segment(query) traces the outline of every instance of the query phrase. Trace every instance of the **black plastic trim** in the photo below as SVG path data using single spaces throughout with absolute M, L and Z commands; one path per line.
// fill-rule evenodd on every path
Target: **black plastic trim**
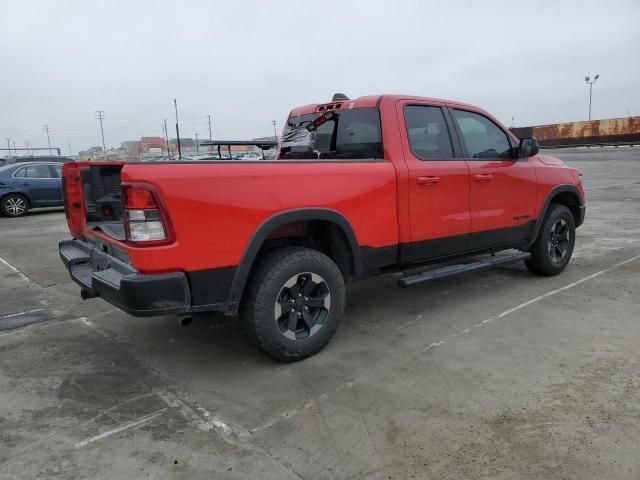
M 225 267 L 186 272 L 191 289 L 191 303 L 193 309 L 204 310 L 215 310 L 220 309 L 218 306 L 226 303 L 237 267 L 235 266 Z
M 105 253 L 98 250 L 79 240 L 64 240 L 59 243 L 59 253 L 73 280 L 82 288 L 84 298 L 100 297 L 131 315 L 138 316 L 153 316 L 169 314 L 184 313 L 190 310 L 190 292 L 186 275 L 182 272 L 175 272 L 157 275 L 144 275 L 128 265 Z
M 411 263 L 418 263 L 440 259 L 445 259 L 468 254 L 474 254 L 478 252 L 493 251 L 525 245 L 529 242 L 535 220 L 533 220 L 520 225 L 498 229 L 486 230 L 472 233 L 413 242 L 401 245 L 403 264 L 407 260 Z
M 406 288 L 413 285 L 429 282 L 435 280 L 449 277 L 460 274 L 485 270 L 512 262 L 525 260 L 531 257 L 530 252 L 520 252 L 508 255 L 493 256 L 488 258 L 476 259 L 472 262 L 452 265 L 432 269 L 414 274 L 408 275 L 398 281 L 399 286 Z
M 349 242 L 354 262 L 355 280 L 362 278 L 362 270 L 361 253 L 354 233 L 348 221 L 338 212 L 330 209 L 314 208 L 304 208 L 282 212 L 274 215 L 263 221 L 253 234 L 246 247 L 234 275 L 226 307 L 226 314 L 236 314 L 250 272 L 259 251 L 269 234 L 279 227 L 292 222 L 321 220 L 333 222 L 340 227 Z
M 385 268 L 392 267 L 398 264 L 398 259 L 399 245 L 395 244 L 381 247 L 375 247 L 365 246 L 360 248 L 362 263 L 362 272 L 361 279 L 367 278 L 375 275 L 381 273 Z
M 504 244 L 515 244 L 519 242 L 524 243 L 528 242 L 531 238 L 535 220 L 531 220 L 520 225 L 496 229 L 473 232 L 469 234 L 465 249 L 465 251 L 470 251 L 493 247 L 494 246 Z
M 579 223 L 576 223 L 576 227 L 580 226 L 583 223 L 586 210 L 579 190 L 575 185 L 567 184 L 563 184 L 555 187 L 547 194 L 539 215 L 534 225 L 528 246 L 532 245 L 537 237 L 543 221 L 550 204 L 552 203 L 553 198 L 562 193 L 569 192 L 575 194 L 578 200 L 578 205 L 581 211 L 581 218 Z

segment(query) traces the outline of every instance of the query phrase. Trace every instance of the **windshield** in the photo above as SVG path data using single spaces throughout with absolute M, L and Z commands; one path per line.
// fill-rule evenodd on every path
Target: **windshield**
M 345 158 L 382 158 L 383 154 L 379 112 L 377 108 L 361 108 L 357 109 L 334 110 L 330 112 L 320 112 L 292 117 L 288 120 L 280 149 L 279 158 L 286 159 L 299 159 L 314 158 L 318 159 Z M 323 121 L 318 122 L 319 116 L 324 116 Z

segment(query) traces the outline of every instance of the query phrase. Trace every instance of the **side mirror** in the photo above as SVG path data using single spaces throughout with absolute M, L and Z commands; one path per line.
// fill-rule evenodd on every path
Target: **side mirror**
M 524 137 L 520 139 L 518 158 L 525 158 L 533 156 L 539 153 L 539 146 L 536 138 L 532 137 Z

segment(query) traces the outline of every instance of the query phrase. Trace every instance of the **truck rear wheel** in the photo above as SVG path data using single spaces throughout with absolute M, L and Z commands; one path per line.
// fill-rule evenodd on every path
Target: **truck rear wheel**
M 262 259 L 254 271 L 240 309 L 240 317 L 247 335 L 256 346 L 275 359 L 286 362 L 298 361 L 315 354 L 327 345 L 337 329 L 339 321 L 344 312 L 346 293 L 343 277 L 338 267 L 329 257 L 315 250 L 299 247 L 288 247 L 274 251 Z
M 557 204 L 551 204 L 545 216 L 537 238 L 531 249 L 531 258 L 525 261 L 527 267 L 533 274 L 548 276 L 556 275 L 563 271 L 569 262 L 575 245 L 575 223 L 572 213 L 565 205 Z

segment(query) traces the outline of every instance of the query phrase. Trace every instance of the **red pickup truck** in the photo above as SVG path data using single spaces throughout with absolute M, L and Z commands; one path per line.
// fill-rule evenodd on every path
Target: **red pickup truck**
M 67 220 L 73 239 L 60 242 L 59 252 L 74 281 L 80 285 L 83 298 L 100 297 L 133 315 L 144 316 L 212 311 L 238 314 L 252 342 L 277 360 L 295 361 L 319 352 L 334 335 L 345 307 L 346 285 L 384 272 L 404 272 L 398 283 L 405 286 L 522 259 L 535 275 L 556 275 L 567 266 L 575 244 L 575 228 L 584 222 L 585 200 L 579 172 L 555 158 L 541 155 L 535 138 L 517 139 L 491 115 L 476 106 L 446 100 L 396 95 L 368 96 L 351 100 L 339 93 L 330 102 L 304 106 L 291 110 L 275 160 L 234 160 L 121 163 L 76 162 L 63 165 L 63 182 Z

